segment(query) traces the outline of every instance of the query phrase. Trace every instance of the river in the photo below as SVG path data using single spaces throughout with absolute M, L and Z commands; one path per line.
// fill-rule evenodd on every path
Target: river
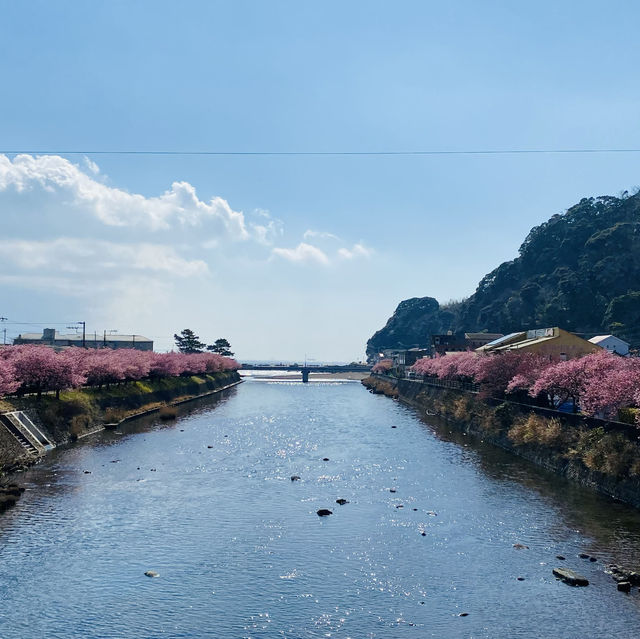
M 0 516 L 0 635 L 1 639 L 166 637 L 275 638 L 536 637 L 636 637 L 640 628 L 640 596 L 621 594 L 603 566 L 610 561 L 636 565 L 640 562 L 640 513 L 568 483 L 498 449 L 423 422 L 414 410 L 382 396 L 372 396 L 358 382 L 298 382 L 251 379 L 216 401 L 201 402 L 173 423 L 146 417 L 117 432 L 104 432 L 55 451 L 19 479 L 28 488 L 17 506 Z M 587 588 L 571 588 L 551 575 L 555 566 L 573 568 L 591 580 Z M 597 557 L 596 563 L 577 557 L 581 551 Z M 334 511 L 332 516 L 318 517 L 320 507 Z M 149 569 L 160 574 L 156 579 L 143 575 Z

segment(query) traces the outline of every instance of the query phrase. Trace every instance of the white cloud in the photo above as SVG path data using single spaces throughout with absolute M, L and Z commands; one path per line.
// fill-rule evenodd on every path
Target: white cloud
M 43 156 L 17 155 L 12 162 L 6 155 L 0 155 L 0 192 L 13 190 L 18 193 L 38 191 L 45 193 L 49 204 L 56 199 L 98 219 L 105 225 L 119 227 L 141 227 L 148 231 L 166 230 L 177 224 L 185 227 L 206 226 L 208 230 L 224 236 L 228 239 L 243 240 L 250 238 L 243 213 L 232 210 L 227 201 L 219 197 L 214 197 L 208 202 L 199 199 L 193 186 L 187 182 L 175 181 L 168 190 L 158 196 L 148 197 L 106 185 L 81 170 L 78 166 L 59 156 Z M 87 160 L 90 172 L 99 167 Z
M 114 273 L 118 276 L 133 271 L 159 272 L 176 277 L 190 277 L 207 274 L 208 270 L 207 264 L 201 260 L 187 260 L 179 256 L 173 247 L 148 243 L 122 244 L 96 240 L 89 240 L 74 238 L 58 238 L 53 240 L 41 241 L 17 240 L 0 240 L 0 260 L 6 264 L 10 264 L 28 272 L 38 270 L 49 276 L 53 273 L 69 273 L 78 274 L 80 279 L 101 275 L 105 277 L 113 277 Z
M 320 249 L 307 243 L 301 242 L 298 246 L 292 249 L 282 248 L 274 248 L 272 254 L 294 263 L 315 263 L 323 265 L 329 265 L 329 260 L 326 254 Z
M 262 245 L 272 245 L 277 238 L 281 237 L 284 233 L 284 225 L 282 221 L 271 217 L 269 212 L 261 209 L 257 209 L 251 214 L 259 220 L 255 221 L 252 220 L 247 223 L 253 238 Z
M 95 175 L 98 175 L 100 172 L 99 166 L 89 158 L 87 156 L 83 156 L 83 161 L 86 167 L 89 171 Z
M 339 241 L 340 239 L 337 235 L 327 232 L 317 231 L 309 229 L 303 235 L 303 239 L 328 239 L 335 240 Z
M 370 258 L 374 253 L 373 249 L 368 248 L 361 243 L 355 243 L 351 249 L 341 248 L 338 250 L 338 254 L 341 258 L 349 260 L 361 257 L 364 258 Z

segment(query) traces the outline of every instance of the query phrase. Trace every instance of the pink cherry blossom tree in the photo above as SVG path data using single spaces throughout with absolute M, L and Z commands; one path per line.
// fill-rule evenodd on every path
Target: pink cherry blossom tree
M 0 358 L 0 397 L 15 392 L 18 388 L 20 384 L 15 378 L 15 371 L 13 365 L 9 359 Z
M 383 359 L 378 362 L 372 367 L 372 373 L 379 373 L 383 374 L 391 371 L 393 367 L 393 363 L 391 359 Z

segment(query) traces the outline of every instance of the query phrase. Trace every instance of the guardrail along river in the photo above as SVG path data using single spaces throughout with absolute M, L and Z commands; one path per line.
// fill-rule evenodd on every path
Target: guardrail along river
M 174 422 L 142 419 L 117 432 L 104 432 L 66 449 L 58 449 L 19 479 L 28 487 L 18 505 L 0 516 L 0 634 L 1 638 L 248 637 L 262 638 L 553 637 L 635 637 L 640 627 L 640 600 L 637 587 L 628 595 L 618 591 L 604 564 L 640 565 L 640 514 L 547 473 L 497 449 L 421 421 L 415 411 L 385 397 L 370 395 L 359 383 L 266 381 L 250 380 L 218 402 L 207 401 Z M 553 567 L 571 568 L 587 577 L 591 585 L 575 589 L 553 578 Z M 319 518 L 318 509 L 330 509 L 334 514 Z M 156 571 L 158 578 L 145 577 L 145 571 Z M 578 558 L 580 552 L 598 560 Z

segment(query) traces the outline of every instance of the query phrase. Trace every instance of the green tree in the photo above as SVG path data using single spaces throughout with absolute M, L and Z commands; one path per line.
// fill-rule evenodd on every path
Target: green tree
M 234 354 L 230 349 L 231 346 L 227 339 L 222 338 L 215 340 L 214 344 L 206 346 L 207 350 L 218 354 L 224 356 L 228 357 L 232 357 Z
M 181 331 L 180 335 L 174 333 L 174 338 L 176 345 L 181 353 L 195 353 L 202 352 L 206 346 L 192 330 L 187 328 Z

